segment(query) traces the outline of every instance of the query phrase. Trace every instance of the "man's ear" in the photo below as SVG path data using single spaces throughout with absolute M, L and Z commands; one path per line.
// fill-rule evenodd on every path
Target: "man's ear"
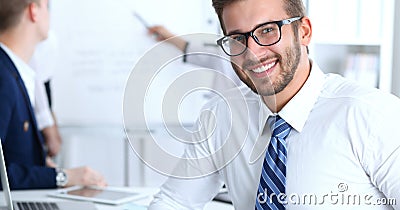
M 307 17 L 303 17 L 301 20 L 301 22 L 299 30 L 300 33 L 299 34 L 301 42 L 302 45 L 307 46 L 309 45 L 312 37 L 312 27 L 310 19 Z
M 37 21 L 38 11 L 38 6 L 37 4 L 32 2 L 32 3 L 29 4 L 27 9 L 28 11 L 28 16 L 29 18 L 32 22 L 36 22 Z

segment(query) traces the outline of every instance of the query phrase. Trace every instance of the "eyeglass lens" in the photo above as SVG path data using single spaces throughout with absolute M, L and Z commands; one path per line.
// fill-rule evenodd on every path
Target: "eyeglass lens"
M 280 35 L 280 31 L 278 23 L 267 23 L 256 28 L 250 35 L 259 45 L 270 45 L 275 43 L 279 41 Z M 242 53 L 246 50 L 248 38 L 245 34 L 234 34 L 229 36 L 222 40 L 222 46 L 226 52 L 230 55 L 237 55 Z

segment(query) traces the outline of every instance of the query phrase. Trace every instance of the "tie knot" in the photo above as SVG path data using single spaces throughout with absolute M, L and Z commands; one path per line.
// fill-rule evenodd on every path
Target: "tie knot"
M 272 132 L 272 136 L 275 137 L 283 139 L 285 139 L 288 135 L 290 133 L 291 127 L 289 124 L 278 115 L 276 116 L 270 117 L 269 122 L 270 127 Z

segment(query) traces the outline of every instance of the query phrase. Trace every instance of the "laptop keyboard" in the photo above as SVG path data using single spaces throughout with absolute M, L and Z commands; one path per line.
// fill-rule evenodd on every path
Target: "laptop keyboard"
M 52 202 L 16 202 L 16 206 L 17 205 L 19 210 L 59 210 L 59 209 L 56 203 Z

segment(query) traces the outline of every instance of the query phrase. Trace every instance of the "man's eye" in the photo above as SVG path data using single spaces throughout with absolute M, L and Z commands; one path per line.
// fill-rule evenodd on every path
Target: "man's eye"
M 263 35 L 264 34 L 268 33 L 274 30 L 273 28 L 264 28 L 262 31 Z
M 232 36 L 231 38 L 236 41 L 241 42 L 243 42 L 244 38 L 244 36 Z

